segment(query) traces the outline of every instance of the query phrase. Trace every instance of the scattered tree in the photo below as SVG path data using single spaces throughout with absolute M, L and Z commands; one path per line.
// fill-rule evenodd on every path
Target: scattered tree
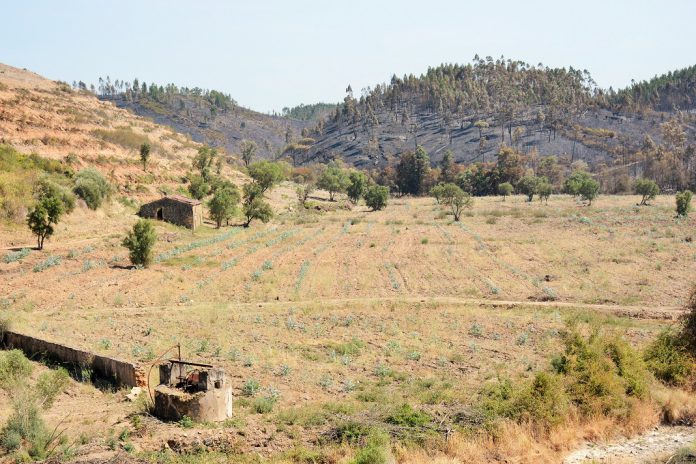
M 347 188 L 347 193 L 350 200 L 355 204 L 357 204 L 359 200 L 363 195 L 367 185 L 368 179 L 364 173 L 360 171 L 351 171 L 348 176 L 349 180 L 349 184 Z
M 49 237 L 54 233 L 54 227 L 58 222 L 63 212 L 63 205 L 59 198 L 52 196 L 45 196 L 28 212 L 27 223 L 33 234 L 37 236 L 37 248 L 42 251 L 44 244 L 44 240 Z
M 302 183 L 296 187 L 296 192 L 300 205 L 304 207 L 310 194 L 313 192 L 314 188 L 313 184 L 306 184 Z
M 367 206 L 374 211 L 380 210 L 386 207 L 389 195 L 389 188 L 385 186 L 376 185 L 372 185 L 367 187 L 364 193 L 364 198 Z
M 474 123 L 474 127 L 476 127 L 479 131 L 479 139 L 482 139 L 483 136 L 482 131 L 489 128 L 489 123 L 484 120 L 479 120 Z
M 156 233 L 151 222 L 144 219 L 140 219 L 127 234 L 121 244 L 129 250 L 129 257 L 132 264 L 139 266 L 148 267 L 152 260 L 153 248 L 157 239 Z
M 240 197 L 238 189 L 232 183 L 222 188 L 217 188 L 208 205 L 211 217 L 215 220 L 217 228 L 220 228 L 223 222 L 228 221 L 237 212 L 237 205 L 240 201 Z
M 685 217 L 687 216 L 691 206 L 692 192 L 687 190 L 677 193 L 676 198 L 676 206 L 677 216 L 681 217 Z
M 443 195 L 443 191 L 445 183 L 440 182 L 431 189 L 430 194 L 432 196 L 436 199 L 436 204 L 440 204 Z
M 513 185 L 508 182 L 504 182 L 498 185 L 498 194 L 502 196 L 503 197 L 503 201 L 505 201 L 506 197 L 512 194 L 513 190 Z
M 523 176 L 517 184 L 517 190 L 518 192 L 527 196 L 527 201 L 530 202 L 533 200 L 533 196 L 538 193 L 538 187 L 540 183 L 540 178 L 533 176 Z
M 402 154 L 400 161 L 396 168 L 396 182 L 399 189 L 402 194 L 409 194 L 418 195 L 423 192 L 424 182 L 430 169 L 430 160 L 426 151 L 419 145 L 414 152 L 409 152 Z
M 262 194 L 286 178 L 285 169 L 280 163 L 268 161 L 261 161 L 250 165 L 249 166 L 248 171 L 249 175 L 253 180 Z
M 188 190 L 191 196 L 197 200 L 201 200 L 209 194 L 211 190 L 211 186 L 206 181 L 203 176 L 199 175 L 193 175 L 190 179 Z
M 248 227 L 253 219 L 258 219 L 265 223 L 271 220 L 273 214 L 271 206 L 263 200 L 263 193 L 258 185 L 254 183 L 249 183 L 244 186 L 244 194 L 243 213 L 246 219 L 243 227 Z
M 553 191 L 553 187 L 552 186 L 545 177 L 542 177 L 541 180 L 537 186 L 537 194 L 539 195 L 540 201 L 544 201 L 547 203 Z
M 447 150 L 444 155 L 441 161 L 440 166 L 440 172 L 439 181 L 443 183 L 453 183 L 455 179 L 455 167 L 454 163 L 453 154 L 451 150 Z
M 317 187 L 327 191 L 330 197 L 330 201 L 334 201 L 335 194 L 345 192 L 351 184 L 351 180 L 350 179 L 343 169 L 332 163 L 325 169 L 319 177 L 317 183 Z
M 147 143 L 143 143 L 140 147 L 140 158 L 143 165 L 143 170 L 146 171 L 147 169 L 147 164 L 150 157 L 151 148 L 150 144 L 146 142 Z
M 638 178 L 640 179 L 636 179 L 634 186 L 636 193 L 642 196 L 640 203 L 640 205 L 648 205 L 648 201 L 653 200 L 659 193 L 659 188 L 656 182 L 652 180 L 643 178 Z
M 248 167 L 256 153 L 257 149 L 257 144 L 253 141 L 243 140 L 240 145 L 241 154 L 244 164 Z
M 579 190 L 580 195 L 583 200 L 588 201 L 588 205 L 592 205 L 593 200 L 599 195 L 600 185 L 597 181 L 591 178 L 586 178 L 582 183 Z
M 454 217 L 454 221 L 459 221 L 464 208 L 471 208 L 473 205 L 473 201 L 470 194 L 464 191 L 458 186 L 455 184 L 449 183 L 442 186 L 442 196 L 441 203 L 450 207 L 451 213 Z
M 197 170 L 205 182 L 209 182 L 211 177 L 211 169 L 214 165 L 218 155 L 217 150 L 209 146 L 206 145 L 199 148 L 197 155 L 194 158 L 192 163 L 195 170 Z

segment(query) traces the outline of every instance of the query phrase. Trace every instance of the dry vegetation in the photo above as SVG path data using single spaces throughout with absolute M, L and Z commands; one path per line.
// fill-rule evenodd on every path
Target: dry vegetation
M 62 444 L 64 456 L 128 460 L 129 452 L 156 462 L 388 462 L 555 462 L 583 440 L 601 440 L 639 433 L 658 423 L 692 423 L 696 414 L 692 393 L 660 385 L 645 369 L 640 353 L 667 327 L 675 325 L 693 282 L 696 259 L 693 238 L 696 217 L 674 218 L 674 196 L 660 196 L 648 207 L 638 207 L 639 196 L 602 196 L 590 208 L 565 195 L 552 196 L 548 203 L 526 203 L 523 197 L 478 198 L 460 222 L 452 222 L 432 198 L 396 198 L 383 211 L 371 212 L 342 198 L 332 203 L 322 191 L 309 198 L 308 208 L 298 208 L 293 183 L 284 183 L 267 194 L 277 216 L 268 224 L 216 229 L 209 223 L 194 232 L 158 222 L 154 265 L 145 269 L 132 269 L 120 241 L 136 219 L 136 206 L 159 190 L 180 188 L 178 177 L 189 169 L 196 145 L 167 129 L 23 71 L 1 66 L 0 127 L 6 144 L 59 161 L 70 155 L 75 168 L 97 165 L 119 189 L 103 207 L 91 211 L 81 203 L 62 219 L 42 252 L 26 248 L 35 241 L 25 227 L 7 222 L 0 229 L 0 331 L 8 321 L 20 332 L 149 365 L 165 350 L 180 342 L 185 357 L 220 365 L 232 376 L 235 390 L 235 418 L 223 424 L 164 424 L 147 416 L 145 404 L 123 402 L 125 392 L 101 391 L 88 384 L 72 382 L 46 414 L 47 425 L 65 424 L 70 442 Z M 136 151 L 145 140 L 154 146 L 150 174 L 141 170 Z M 37 172 L 17 170 L 0 179 L 27 197 L 20 185 Z M 578 380 L 585 374 L 607 391 L 588 395 Z M 0 417 L 12 410 L 9 396 L 0 392 Z M 225 174 L 239 185 L 246 176 L 225 166 Z M 591 373 L 575 363 L 587 352 Z
M 51 81 L 28 71 L 0 64 L 0 143 L 9 144 L 22 153 L 34 153 L 50 159 L 65 160 L 76 170 L 85 166 L 96 167 L 114 183 L 120 185 L 122 192 L 140 196 L 156 195 L 162 186 L 178 184 L 178 177 L 189 169 L 190 159 L 196 152 L 198 145 L 185 136 L 105 102 L 100 102 L 93 94 L 74 91 L 67 85 Z M 153 148 L 151 171 L 155 175 L 143 173 L 138 156 L 138 149 L 143 142 L 149 142 Z M 139 187 L 139 191 L 131 190 L 128 186 Z
M 34 252 L 2 266 L 1 307 L 20 331 L 119 357 L 147 363 L 179 341 L 187 357 L 219 364 L 232 375 L 237 397 L 234 421 L 221 427 L 196 426 L 209 440 L 225 442 L 238 452 L 260 452 L 263 456 L 305 462 L 349 461 L 355 449 L 335 434 L 348 423 L 383 430 L 396 440 L 391 452 L 401 462 L 456 462 L 514 458 L 526 462 L 553 462 L 583 439 L 600 439 L 643 430 L 659 421 L 657 400 L 635 402 L 629 418 L 609 417 L 592 421 L 573 415 L 550 432 L 542 433 L 523 424 L 505 423 L 491 436 L 465 432 L 480 422 L 472 401 L 485 385 L 495 385 L 498 378 L 530 379 L 536 371 L 548 370 L 553 353 L 561 353 L 568 320 L 578 321 L 584 332 L 598 324 L 641 349 L 675 318 L 686 297 L 696 257 L 693 242 L 694 218 L 674 220 L 673 197 L 659 197 L 651 207 L 635 207 L 638 197 L 603 197 L 592 207 L 581 206 L 567 196 L 553 196 L 548 204 L 526 203 L 522 197 L 480 199 L 459 225 L 442 216 L 433 199 L 394 199 L 385 211 L 372 213 L 362 206 L 321 213 L 296 208 L 291 184 L 273 190 L 272 201 L 279 214 L 271 223 L 245 229 L 204 227 L 195 232 L 158 222 L 156 262 L 150 269 L 130 270 L 120 240 L 135 218 L 132 207 L 115 202 L 95 212 L 80 207 L 63 221 L 43 252 Z M 155 452 L 169 436 L 190 447 L 187 429 L 146 419 L 148 433 L 127 441 L 138 449 Z M 412 429 L 389 421 L 406 403 L 427 417 L 427 426 Z M 657 398 L 678 418 L 693 413 L 688 403 L 671 394 Z M 93 446 L 107 447 L 119 430 L 113 427 L 89 438 Z M 12 231 L 0 237 L 3 243 L 32 243 L 27 231 Z M 94 419 L 71 419 L 76 434 Z M 123 419 L 133 407 L 123 406 Z M 319 196 L 310 201 L 326 205 Z M 223 459 L 214 453 L 205 459 Z

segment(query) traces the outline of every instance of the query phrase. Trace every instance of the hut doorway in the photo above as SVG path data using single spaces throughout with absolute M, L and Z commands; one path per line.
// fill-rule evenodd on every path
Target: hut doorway
M 158 208 L 156 212 L 156 219 L 159 220 L 163 220 L 163 210 L 162 208 Z

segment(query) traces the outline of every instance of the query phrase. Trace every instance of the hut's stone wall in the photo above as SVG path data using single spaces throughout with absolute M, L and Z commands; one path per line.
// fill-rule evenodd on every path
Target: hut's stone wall
M 166 196 L 158 200 L 145 204 L 140 208 L 139 215 L 142 217 L 166 221 L 178 225 L 194 229 L 203 224 L 203 214 L 201 202 L 184 197 L 178 196 Z

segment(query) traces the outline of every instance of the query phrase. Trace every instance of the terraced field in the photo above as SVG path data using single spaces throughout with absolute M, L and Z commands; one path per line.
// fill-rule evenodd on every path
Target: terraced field
M 692 238 L 696 219 L 674 219 L 671 197 L 659 197 L 653 206 L 636 208 L 637 197 L 603 197 L 591 208 L 581 206 L 569 197 L 553 196 L 548 204 L 524 202 L 522 198 L 481 198 L 459 224 L 450 222 L 431 198 L 393 199 L 385 211 L 371 213 L 363 206 L 322 213 L 296 209 L 289 184 L 272 192 L 277 215 L 271 223 L 218 229 L 206 226 L 194 232 L 159 222 L 155 263 L 148 269 L 130 269 L 120 241 L 134 218 L 133 211 L 117 203 L 95 213 L 81 208 L 67 218 L 43 252 L 7 252 L 0 268 L 1 307 L 20 331 L 148 365 L 170 346 L 181 343 L 184 356 L 220 365 L 234 378 L 236 421 L 204 432 L 212 435 L 244 433 L 238 449 L 273 456 L 301 447 L 312 448 L 338 420 L 357 419 L 371 424 L 401 403 L 416 404 L 446 427 L 468 414 L 472 396 L 485 384 L 502 375 L 517 378 L 547 366 L 551 355 L 560 349 L 560 335 L 568 321 L 599 321 L 609 333 L 619 333 L 639 348 L 679 314 L 696 268 L 696 252 Z M 184 437 L 185 429 L 152 421 L 150 435 L 136 442 L 143 450 L 157 450 L 169 436 Z M 555 460 L 585 436 L 582 429 L 554 450 L 531 448 L 527 459 Z M 253 400 L 243 395 L 249 382 L 258 382 L 259 396 L 273 398 L 274 408 L 270 414 L 258 414 Z M 5 242 L 32 241 L 21 229 L 2 237 Z M 350 455 L 350 450 L 338 448 L 337 457 Z M 95 443 L 108 439 L 97 433 Z

